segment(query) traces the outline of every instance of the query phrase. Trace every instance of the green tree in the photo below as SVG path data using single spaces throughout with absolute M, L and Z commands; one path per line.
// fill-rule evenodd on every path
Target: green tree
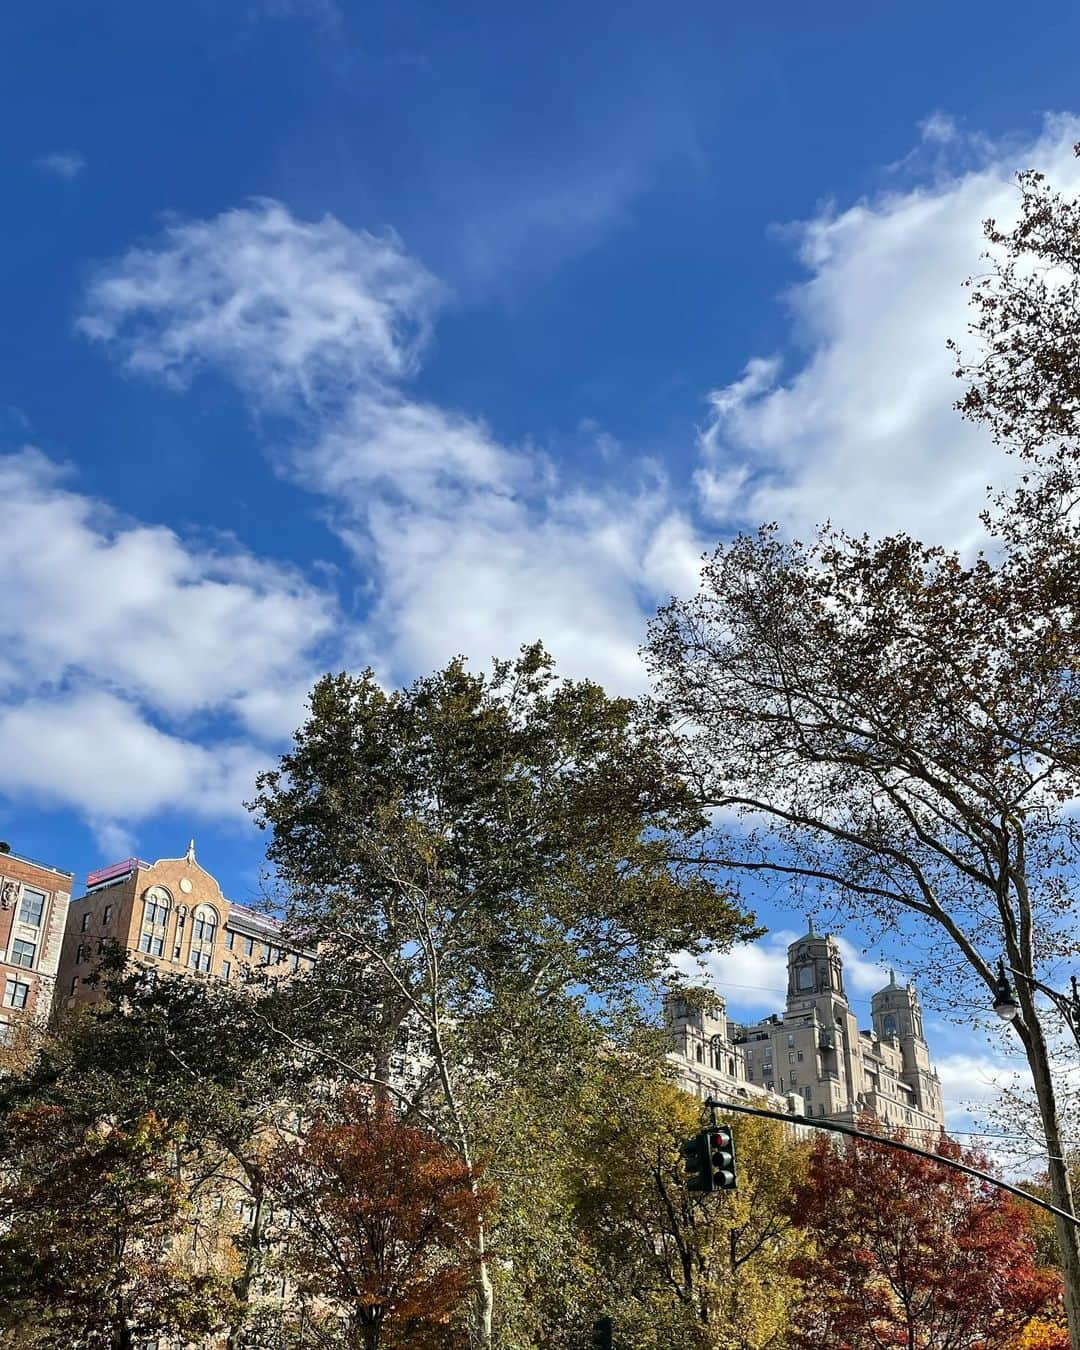
M 91 1130 L 105 1120 L 130 1129 L 148 1112 L 184 1140 L 175 1166 L 190 1206 L 191 1240 L 207 1269 L 227 1268 L 232 1280 L 228 1334 L 228 1347 L 241 1346 L 256 1311 L 254 1297 L 266 1253 L 266 1226 L 271 1204 L 265 1164 L 270 1150 L 292 1131 L 297 1108 L 303 1105 L 309 1071 L 278 1032 L 305 1009 L 302 981 L 279 988 L 260 985 L 234 986 L 127 965 L 119 952 L 106 957 L 97 976 L 107 985 L 108 1003 L 67 1023 L 61 1035 L 45 1043 L 34 1060 L 0 1089 L 0 1117 L 33 1104 L 59 1108 Z M 219 1207 L 226 1220 L 239 1207 L 245 1217 L 239 1225 L 216 1220 Z
M 791 1197 L 805 1169 L 808 1146 L 797 1139 L 792 1129 L 773 1122 L 741 1118 L 734 1123 L 739 1183 L 734 1191 L 703 1196 L 687 1192 L 680 1147 L 703 1127 L 700 1103 L 657 1075 L 632 1072 L 606 1084 L 603 1104 L 581 1147 L 576 1219 L 592 1254 L 601 1305 L 617 1311 L 621 1342 L 638 1350 L 766 1350 L 786 1344 L 790 1304 L 797 1288 L 789 1264 L 806 1243 L 790 1217 Z
M 146 1337 L 166 1335 L 192 1339 L 220 1329 L 229 1311 L 228 1289 L 208 1274 L 193 1272 L 180 1257 L 187 1213 L 183 1187 L 174 1174 L 177 1136 L 152 1114 L 141 1115 L 129 1128 L 104 1124 L 91 1128 L 60 1106 L 34 1105 L 10 1113 L 3 1122 L 0 1143 L 6 1164 L 0 1183 L 0 1327 L 14 1331 L 22 1344 L 130 1350 Z
M 273 832 L 267 853 L 285 887 L 289 930 L 321 951 L 316 977 L 326 995 L 318 1038 L 325 1051 L 328 1030 L 341 1032 L 335 1059 L 397 1101 L 405 1117 L 437 1130 L 472 1168 L 478 1161 L 468 1098 L 483 1084 L 510 1084 L 521 1072 L 514 1050 L 526 1027 L 559 1006 L 601 1021 L 663 976 L 675 951 L 731 942 L 753 932 L 749 921 L 691 867 L 672 868 L 668 859 L 706 824 L 664 740 L 633 701 L 609 698 L 596 684 L 556 679 L 547 653 L 537 645 L 484 676 L 469 674 L 461 660 L 401 691 L 385 692 L 371 674 L 326 676 L 313 690 L 310 716 L 277 769 L 262 775 L 253 808 L 260 824 Z M 486 1227 L 477 1222 L 473 1335 L 476 1346 L 491 1345 L 493 1296 Z

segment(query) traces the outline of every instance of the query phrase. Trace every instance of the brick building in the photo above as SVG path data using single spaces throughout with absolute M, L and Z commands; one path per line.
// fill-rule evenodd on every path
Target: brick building
M 311 967 L 315 953 L 294 949 L 283 942 L 280 925 L 271 917 L 225 898 L 216 879 L 197 862 L 193 841 L 183 857 L 148 863 L 133 857 L 89 873 L 84 893 L 71 902 L 57 980 L 58 1007 L 67 1010 L 104 1001 L 103 989 L 86 984 L 104 943 L 113 941 L 147 965 L 232 981 L 248 979 L 254 970 L 271 975 L 285 975 Z
M 45 1022 L 50 1015 L 69 906 L 72 874 L 5 849 L 0 852 L 0 1043 L 10 1044 L 21 1021 Z
M 945 1126 L 940 1083 L 924 1035 L 921 1010 L 914 985 L 900 985 L 891 971 L 889 983 L 871 996 L 871 1029 L 861 1029 L 845 995 L 841 955 L 834 937 L 815 933 L 812 924 L 806 934 L 788 947 L 788 989 L 785 1010 L 748 1025 L 728 1019 L 722 998 L 717 1009 L 707 1013 L 674 999 L 668 1002 L 667 1021 L 674 1048 L 670 1057 L 680 1083 L 698 1096 L 756 1099 L 772 1109 L 777 1099 L 802 1115 L 853 1124 L 866 1112 L 885 1125 L 932 1138 Z

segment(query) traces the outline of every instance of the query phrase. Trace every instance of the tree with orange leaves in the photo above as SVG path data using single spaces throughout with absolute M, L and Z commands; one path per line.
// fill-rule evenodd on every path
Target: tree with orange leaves
M 1003 1191 L 933 1161 L 852 1137 L 840 1148 L 823 1139 L 814 1147 L 807 1175 L 792 1197 L 792 1215 L 812 1239 L 813 1252 L 794 1261 L 792 1272 L 803 1281 L 803 1297 L 793 1320 L 798 1329 L 793 1344 L 815 1350 L 878 1350 L 898 1346 L 910 1350 L 1012 1350 L 1034 1318 L 1048 1317 L 1048 1327 L 1062 1307 L 1059 1273 L 1035 1265 L 1035 1245 L 1020 1205 Z M 938 1154 L 985 1168 L 986 1161 L 943 1138 Z
M 475 1188 L 469 1166 L 428 1131 L 400 1123 L 389 1104 L 352 1090 L 317 1115 L 300 1144 L 281 1145 L 272 1156 L 269 1170 L 272 1186 L 287 1212 L 281 1232 L 284 1268 L 311 1307 L 316 1330 L 329 1334 L 331 1344 L 374 1350 L 389 1343 L 421 1344 L 438 1328 L 445 1328 L 468 1290 L 475 1258 L 472 1237 L 489 1193 Z

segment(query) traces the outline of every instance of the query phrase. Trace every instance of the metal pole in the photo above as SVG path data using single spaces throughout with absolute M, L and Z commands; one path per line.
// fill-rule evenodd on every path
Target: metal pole
M 773 1119 L 789 1124 L 800 1124 L 861 1139 L 922 1157 L 980 1179 L 1067 1220 L 1080 1228 L 1080 1218 L 1044 1200 L 1001 1180 L 982 1170 L 904 1142 L 879 1135 L 837 1122 L 812 1119 L 764 1109 L 735 1104 L 708 1097 L 704 1103 L 715 1114 L 718 1109 Z

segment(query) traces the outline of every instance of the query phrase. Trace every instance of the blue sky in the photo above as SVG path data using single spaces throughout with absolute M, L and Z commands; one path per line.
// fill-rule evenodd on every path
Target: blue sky
M 480 662 L 540 635 L 566 670 L 630 692 L 644 687 L 636 650 L 655 605 L 692 588 L 699 552 L 740 526 L 774 518 L 797 534 L 825 516 L 859 529 L 907 528 L 965 547 L 975 542 L 983 484 L 999 470 L 990 447 L 956 419 L 945 337 L 964 333 L 963 277 L 978 267 L 981 219 L 1013 210 L 1012 174 L 1035 165 L 1073 189 L 1080 11 L 1065 4 L 951 6 L 781 3 L 740 14 L 718 5 L 449 6 L 296 0 L 82 5 L 45 1 L 0 15 L 5 322 L 0 329 L 0 838 L 77 873 L 127 853 L 174 857 L 195 834 L 201 858 L 240 901 L 258 892 L 261 844 L 239 804 L 301 716 L 304 692 L 322 669 L 369 665 L 399 683 L 461 651 Z M 774 941 L 721 970 L 745 1013 L 774 1006 L 780 948 Z M 953 1095 L 980 1082 L 985 1059 L 942 1029 L 956 1060 Z M 780 932 L 800 927 L 776 894 L 762 898 L 761 916 Z

